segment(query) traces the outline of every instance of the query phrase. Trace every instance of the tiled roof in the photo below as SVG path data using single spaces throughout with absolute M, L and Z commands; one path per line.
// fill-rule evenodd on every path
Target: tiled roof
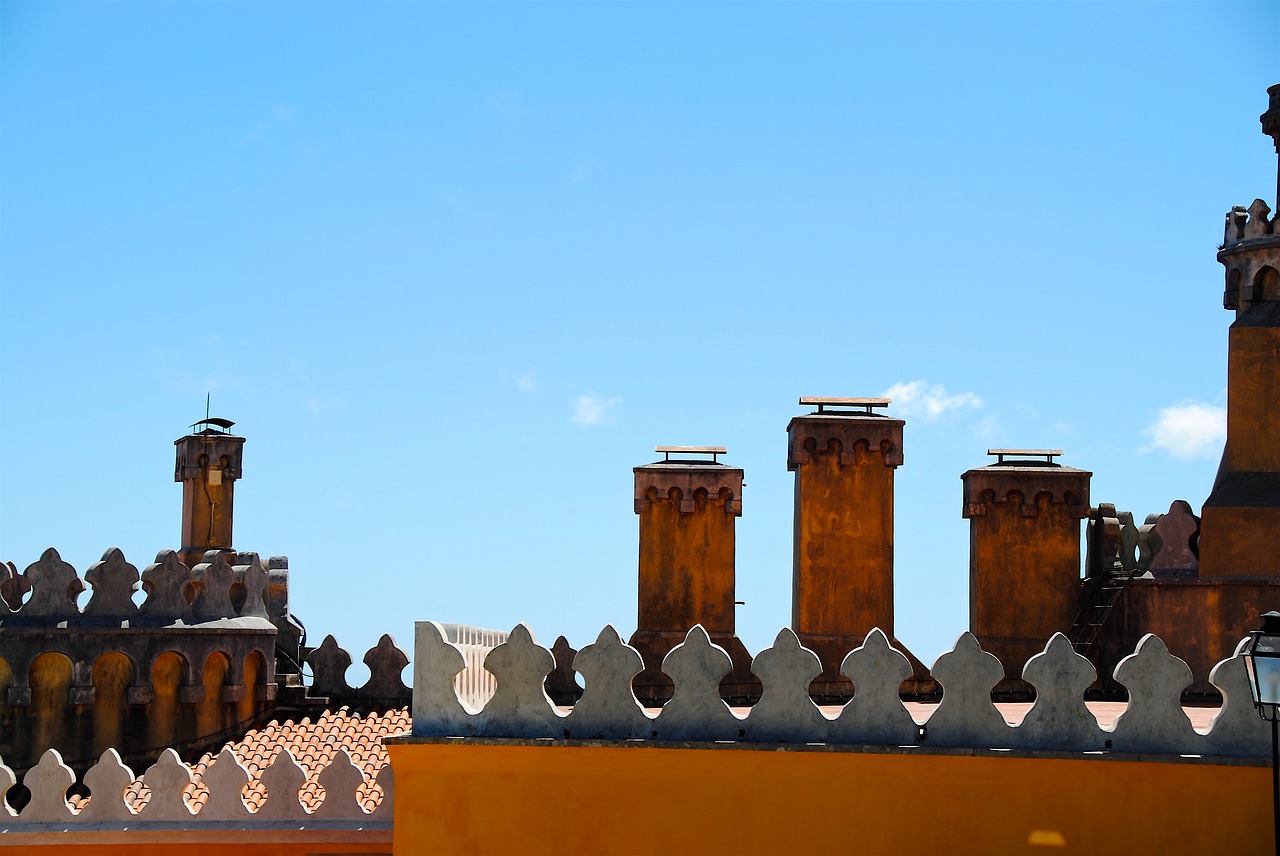
M 351 713 L 344 707 L 336 711 L 325 711 L 313 723 L 308 716 L 298 721 L 273 721 L 261 728 L 248 732 L 244 739 L 226 744 L 249 773 L 250 779 L 243 793 L 249 809 L 257 812 L 268 796 L 260 777 L 282 749 L 287 748 L 308 777 L 298 796 L 308 812 L 314 812 L 323 801 L 324 793 L 318 782 L 319 772 L 332 763 L 340 750 L 346 750 L 355 766 L 363 773 L 364 783 L 356 789 L 358 798 L 365 811 L 372 811 L 382 800 L 382 790 L 374 781 L 389 760 L 382 742 L 383 737 L 410 732 L 412 723 L 408 708 L 395 709 L 384 714 L 370 713 L 363 717 Z M 193 783 L 183 791 L 192 810 L 197 810 L 208 801 L 208 791 L 201 778 L 218 753 L 205 753 L 192 768 Z M 137 811 L 150 798 L 150 791 L 140 779 L 126 789 L 126 801 Z M 78 811 L 88 799 L 72 797 L 73 809 Z

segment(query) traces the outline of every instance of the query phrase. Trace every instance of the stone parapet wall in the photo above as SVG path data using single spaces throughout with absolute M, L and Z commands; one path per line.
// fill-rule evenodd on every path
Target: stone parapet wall
M 916 723 L 900 698 L 900 686 L 913 673 L 908 659 L 877 629 L 844 658 L 841 671 L 856 687 L 851 701 L 831 714 L 816 705 L 809 695 L 810 682 L 821 673 L 820 660 L 788 629 L 781 630 L 773 646 L 756 655 L 750 668 L 763 684 L 761 700 L 742 715 L 722 702 L 718 684 L 731 667 L 729 655 L 696 626 L 664 660 L 663 669 L 676 686 L 672 699 L 658 713 L 641 707 L 630 685 L 643 666 L 640 655 L 609 628 L 575 655 L 572 665 L 586 683 L 582 696 L 568 712 L 558 709 L 544 691 L 544 680 L 557 664 L 551 652 L 536 643 L 527 627 L 521 624 L 484 661 L 498 683 L 494 696 L 479 710 L 456 695 L 453 680 L 466 664 L 463 655 L 434 621 L 417 623 L 412 735 L 422 737 L 683 741 L 931 747 L 1165 756 L 1190 762 L 1224 756 L 1264 756 L 1270 749 L 1269 730 L 1252 708 L 1243 661 L 1238 654 L 1217 664 L 1210 676 L 1224 703 L 1205 731 L 1195 729 L 1181 707 L 1181 693 L 1193 680 L 1186 663 L 1170 654 L 1159 638 L 1148 634 L 1115 669 L 1112 677 L 1128 691 L 1129 704 L 1111 726 L 1103 728 L 1085 705 L 1084 692 L 1097 678 L 1095 668 L 1059 633 L 1021 669 L 1022 678 L 1036 689 L 1036 701 L 1016 728 L 996 708 L 990 692 L 1004 678 L 1004 667 L 967 632 L 930 670 L 942 688 L 942 699 L 925 722 Z

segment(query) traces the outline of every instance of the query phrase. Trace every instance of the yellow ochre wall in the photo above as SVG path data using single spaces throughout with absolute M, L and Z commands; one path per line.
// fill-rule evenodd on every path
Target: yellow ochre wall
M 772 751 L 768 749 L 443 742 L 406 738 L 388 745 L 396 777 L 394 854 L 637 854 L 674 853 L 793 854 L 840 852 L 903 854 L 1234 854 L 1273 854 L 1270 769 L 1264 766 L 952 754 L 870 753 L 855 751 Z

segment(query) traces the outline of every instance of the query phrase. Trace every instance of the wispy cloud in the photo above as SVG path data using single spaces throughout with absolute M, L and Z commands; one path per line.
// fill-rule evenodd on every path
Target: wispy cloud
M 982 398 L 971 392 L 949 394 L 943 386 L 936 384 L 929 384 L 922 380 L 896 383 L 881 395 L 893 400 L 893 412 L 904 417 L 917 417 L 932 422 L 949 411 L 968 408 L 975 409 L 982 406 Z
M 495 112 L 508 123 L 517 123 L 530 113 L 530 109 L 517 91 L 505 89 L 497 92 L 488 102 L 489 108 Z
M 615 397 L 607 398 L 592 394 L 585 394 L 576 398 L 573 402 L 571 421 L 582 427 L 592 427 L 611 424 L 616 421 L 613 412 L 622 399 Z
M 538 387 L 536 377 L 537 369 L 529 369 L 518 374 L 515 381 L 518 388 L 523 392 L 529 394 L 533 394 L 538 391 Z
M 1219 450 L 1226 438 L 1226 412 L 1224 407 L 1188 401 L 1161 409 L 1157 418 L 1144 432 L 1150 439 L 1150 443 L 1141 450 L 1145 453 L 1159 448 L 1180 460 L 1189 460 L 1210 456 Z
M 306 404 L 310 412 L 313 416 L 317 416 L 323 413 L 334 409 L 340 407 L 342 403 L 339 398 L 331 396 L 315 396 L 307 399 Z
M 273 128 L 290 124 L 296 112 L 296 107 L 285 105 L 277 105 L 272 109 L 270 117 L 262 121 L 251 131 L 241 139 L 240 146 L 247 146 L 261 141 Z
M 576 164 L 570 175 L 570 184 L 577 185 L 584 183 L 590 179 L 594 173 L 594 163 L 589 160 L 585 160 Z

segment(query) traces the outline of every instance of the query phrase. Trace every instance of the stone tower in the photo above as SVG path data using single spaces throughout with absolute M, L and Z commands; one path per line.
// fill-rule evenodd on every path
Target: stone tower
M 244 438 L 230 434 L 233 421 L 216 418 L 207 418 L 192 425 L 192 433 L 175 441 L 176 451 L 175 481 L 183 483 L 183 494 L 180 560 L 189 567 L 194 567 L 208 550 L 232 550 L 234 484 L 241 474 Z
M 1280 576 L 1280 237 L 1268 206 L 1259 198 L 1247 209 L 1237 207 L 1228 213 L 1223 245 L 1217 256 L 1226 269 L 1225 308 L 1236 312 L 1228 334 L 1228 383 L 1227 438 L 1217 477 L 1203 508 L 1200 544 L 1200 577 Z M 1280 156 L 1280 85 L 1269 87 L 1269 109 L 1260 117 L 1264 134 L 1272 137 Z

